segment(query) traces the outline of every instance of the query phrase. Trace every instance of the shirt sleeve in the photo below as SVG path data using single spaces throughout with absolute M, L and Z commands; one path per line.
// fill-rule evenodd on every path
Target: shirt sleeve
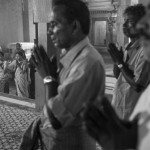
M 137 84 L 141 85 L 144 89 L 147 87 L 150 82 L 150 70 L 149 72 L 150 68 L 150 63 L 146 61 L 145 61 L 143 65 L 141 73 L 139 79 L 137 80 Z
M 135 64 L 134 74 L 135 76 L 135 80 L 136 82 L 139 78 L 141 74 L 142 70 L 145 60 L 144 56 L 143 49 L 141 49 L 137 57 L 137 60 Z
M 89 68 L 88 67 L 88 71 L 85 71 L 85 68 L 77 65 L 72 68 L 69 75 L 66 79 L 58 88 L 58 95 L 55 97 L 49 100 L 48 105 L 52 111 L 55 117 L 61 122 L 62 126 L 66 126 L 70 124 L 70 123 L 81 111 L 85 102 L 87 102 L 90 100 L 95 100 L 99 93 L 104 94 L 105 86 L 105 76 L 104 69 L 100 62 L 97 62 Z

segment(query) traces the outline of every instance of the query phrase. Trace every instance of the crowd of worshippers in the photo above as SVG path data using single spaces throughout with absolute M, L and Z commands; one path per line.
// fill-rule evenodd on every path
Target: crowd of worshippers
M 38 45 L 33 49 L 32 61 L 43 80 L 45 87 L 46 100 L 43 100 L 45 104 L 41 115 L 34 119 L 26 130 L 20 144 L 19 150 L 36 150 L 39 145 L 45 150 L 96 150 L 96 143 L 97 141 L 103 150 L 124 150 L 126 149 L 149 150 L 150 146 L 150 70 L 149 66 L 150 56 L 150 3 L 146 8 L 141 4 L 130 6 L 126 8 L 123 14 L 124 19 L 123 28 L 124 35 L 131 39 L 129 44 L 123 45 L 123 49 L 116 46 L 114 42 L 108 45 L 108 51 L 114 63 L 114 74 L 117 79 L 112 100 L 109 100 L 105 94 L 105 70 L 103 58 L 92 45 L 88 38 L 90 27 L 90 14 L 87 6 L 82 0 L 52 0 L 52 8 L 50 20 L 49 35 L 55 47 L 59 50 L 65 49 L 65 53 L 61 55 L 59 66 L 56 67 L 56 63 L 49 59 L 42 45 Z
M 16 43 L 16 46 L 15 53 L 10 60 L 5 59 L 4 53 L 1 49 L 0 54 L 0 92 L 6 93 L 9 94 L 10 92 L 10 85 L 15 85 L 16 89 L 15 91 L 15 95 L 20 96 L 18 97 L 34 98 L 34 91 L 33 87 L 32 89 L 30 88 L 34 86 L 30 85 L 35 83 L 31 83 L 31 79 L 34 77 L 31 77 L 31 65 L 33 66 L 31 62 L 31 61 L 26 58 L 25 51 L 21 48 L 21 44 L 20 43 Z M 13 86 L 12 86 L 13 88 L 15 87 Z M 11 90 L 15 90 L 13 89 L 11 89 Z

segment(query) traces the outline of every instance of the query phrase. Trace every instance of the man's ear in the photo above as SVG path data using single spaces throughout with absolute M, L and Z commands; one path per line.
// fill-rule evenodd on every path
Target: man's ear
M 79 21 L 77 20 L 76 19 L 73 23 L 73 34 L 78 34 L 76 33 L 83 31 L 81 29 L 81 25 Z

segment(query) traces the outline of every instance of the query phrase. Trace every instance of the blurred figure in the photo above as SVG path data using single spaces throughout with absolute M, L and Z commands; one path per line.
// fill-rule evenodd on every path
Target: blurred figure
M 21 51 L 17 51 L 19 52 L 16 52 L 16 58 L 15 56 L 16 62 L 16 66 L 15 77 L 15 81 L 17 93 L 17 96 L 22 97 L 27 97 L 29 96 L 28 91 L 28 75 L 27 71 L 28 67 L 28 63 L 26 59 L 24 59 L 24 55 Z
M 8 62 L 4 60 L 4 53 L 0 51 L 0 92 L 9 93 L 9 81 L 12 77 L 11 73 L 8 68 Z
M 106 97 L 101 97 L 95 104 L 91 104 L 91 103 L 86 106 L 86 110 L 83 116 L 85 121 L 84 127 L 91 136 L 99 142 L 99 144 L 103 146 L 104 150 L 119 150 L 130 149 L 145 150 L 149 150 L 150 148 L 150 83 L 139 99 L 135 107 L 131 116 L 130 117 L 130 121 L 126 121 L 119 118 L 116 114 Z M 150 3 L 147 8 L 147 12 L 145 16 L 141 19 L 137 25 L 137 28 L 140 32 L 140 34 L 142 41 L 144 49 L 144 55 L 146 60 L 150 63 Z M 145 79 L 146 77 L 149 81 L 150 76 L 146 76 Z M 148 71 L 150 70 L 148 67 Z
M 123 31 L 126 36 L 131 39 L 131 41 L 126 47 L 124 53 L 121 49 L 120 52 L 117 47 L 113 43 L 109 44 L 109 48 L 108 50 L 115 64 L 115 69 L 118 72 L 114 74 L 118 77 L 115 87 L 113 96 L 112 103 L 117 113 L 120 117 L 124 119 L 128 119 L 133 110 L 138 99 L 141 94 L 146 87 L 147 87 L 149 80 L 146 79 L 146 76 L 150 74 L 150 73 L 145 70 L 147 63 L 144 58 L 143 49 L 143 48 L 138 31 L 137 32 L 136 26 L 137 22 L 143 17 L 145 13 L 145 9 L 143 5 L 142 4 L 138 4 L 136 5 L 127 7 L 124 12 L 124 18 Z
M 34 65 L 31 59 L 29 61 L 29 66 L 28 67 L 30 79 L 29 88 L 29 98 L 34 99 L 35 99 L 35 74 L 36 70 Z

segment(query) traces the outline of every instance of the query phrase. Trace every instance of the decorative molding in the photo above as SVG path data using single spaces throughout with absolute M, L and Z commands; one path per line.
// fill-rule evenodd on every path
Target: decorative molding
M 113 11 L 103 10 L 90 10 L 90 15 L 94 16 L 93 15 L 103 14 L 107 14 L 112 12 Z
M 112 11 L 114 8 L 114 6 L 113 6 L 111 1 L 92 1 L 88 3 L 88 6 L 90 10 L 105 10 Z

